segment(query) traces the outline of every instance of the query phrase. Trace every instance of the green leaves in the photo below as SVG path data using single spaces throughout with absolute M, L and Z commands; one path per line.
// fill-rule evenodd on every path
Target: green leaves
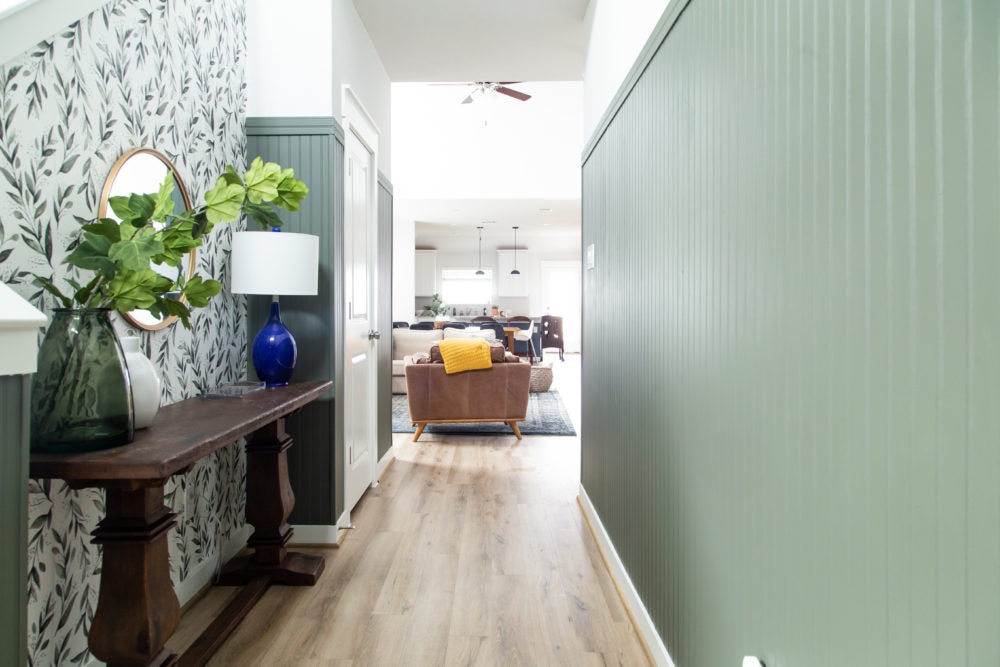
M 213 188 L 206 193 L 204 212 L 208 222 L 214 224 L 232 221 L 239 217 L 245 194 L 245 188 L 240 185 L 228 183 L 225 177 L 220 177 Z
M 190 309 L 205 307 L 223 288 L 220 282 L 195 275 L 187 278 L 186 263 L 191 252 L 200 246 L 215 224 L 234 221 L 245 215 L 264 228 L 280 227 L 282 223 L 276 209 L 297 211 L 308 192 L 307 185 L 294 177 L 294 171 L 256 157 L 242 177 L 229 165 L 206 194 L 203 206 L 175 213 L 173 194 L 175 187 L 173 174 L 168 173 L 157 192 L 110 197 L 108 203 L 117 219 L 105 218 L 83 226 L 81 239 L 65 260 L 68 264 L 95 274 L 85 285 L 66 279 L 74 291 L 68 297 L 48 278 L 36 277 L 36 282 L 68 308 L 74 305 L 112 308 L 121 312 L 144 309 L 158 316 L 177 316 L 186 327 L 190 327 Z M 163 265 L 177 268 L 176 277 L 163 276 Z
M 264 163 L 261 157 L 257 157 L 252 162 L 250 167 L 244 176 L 246 184 L 246 197 L 251 203 L 256 204 L 273 201 L 278 195 L 277 186 L 281 179 L 281 167 L 273 162 Z
M 110 246 L 107 257 L 126 269 L 138 271 L 149 267 L 153 257 L 162 254 L 164 250 L 164 245 L 157 232 L 148 227 L 139 230 L 133 235 Z
M 282 222 L 272 206 L 268 204 L 255 204 L 251 202 L 246 202 L 243 208 L 246 215 L 257 222 L 262 228 L 269 229 L 282 226 Z
M 221 283 L 214 280 L 203 280 L 200 276 L 194 275 L 185 285 L 183 291 L 184 296 L 192 307 L 203 307 L 207 306 L 209 299 L 217 294 L 221 291 Z
M 308 193 L 308 188 L 302 181 L 295 179 L 293 170 L 289 168 L 281 171 L 281 179 L 277 186 L 277 196 L 274 201 L 275 204 L 289 211 L 294 212 L 299 211 L 300 203 Z

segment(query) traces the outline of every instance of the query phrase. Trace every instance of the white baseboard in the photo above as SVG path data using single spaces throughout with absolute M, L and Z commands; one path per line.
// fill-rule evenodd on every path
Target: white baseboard
M 350 526 L 350 512 L 346 511 L 339 517 L 336 525 L 294 525 L 292 538 L 289 545 L 298 545 L 339 546 L 349 530 L 340 526 Z
M 394 446 L 392 446 L 377 464 L 375 478 L 377 480 L 381 479 L 381 477 L 390 464 L 395 460 L 395 453 Z
M 603 525 L 582 484 L 579 488 L 578 502 L 597 542 L 605 563 L 616 585 L 635 627 L 651 658 L 658 667 L 676 667 L 672 659 L 615 549 L 613 544 Z
M 339 534 L 343 532 L 336 525 L 332 526 L 322 525 L 294 525 L 292 538 L 289 545 L 318 545 L 333 546 L 339 543 Z
M 290 545 L 308 545 L 339 546 L 347 534 L 351 524 L 350 511 L 346 510 L 338 519 L 337 524 L 332 526 L 324 525 L 294 525 Z M 385 471 L 395 460 L 395 453 L 394 448 L 390 448 L 386 454 L 377 462 L 375 474 L 375 482 L 371 485 L 375 487 Z
M 235 556 L 240 550 L 244 548 L 253 530 L 252 526 L 246 525 L 234 531 L 232 535 L 222 541 L 220 545 L 220 559 L 207 559 L 194 568 L 184 580 L 175 586 L 175 592 L 182 606 L 192 599 L 211 583 L 214 578 L 218 566 L 227 562 Z

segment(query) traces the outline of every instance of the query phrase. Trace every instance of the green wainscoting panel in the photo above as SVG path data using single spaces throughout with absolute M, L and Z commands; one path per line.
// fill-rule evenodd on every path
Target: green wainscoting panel
M 585 155 L 583 170 L 583 246 L 595 245 L 595 267 L 584 272 L 582 483 L 673 659 L 682 667 L 738 666 L 743 655 L 759 655 L 769 667 L 999 665 L 1000 657 L 1000 105 L 1000 2 L 985 0 L 827 2 L 823 0 L 691 0 L 669 9 L 644 62 Z
M 391 369 L 392 289 L 392 268 L 393 198 L 392 185 L 380 171 L 378 178 L 378 290 L 377 329 L 382 335 L 378 348 L 377 412 L 378 442 L 377 454 L 380 461 L 392 446 L 391 419 Z
M 0 663 L 14 665 L 27 665 L 27 511 L 29 448 L 28 415 L 28 376 L 11 376 L 0 376 L 0 533 L 3 537 L 0 548 Z
M 334 118 L 251 118 L 246 121 L 248 159 L 260 154 L 265 159 L 294 169 L 297 176 L 309 185 L 309 193 L 298 213 L 280 212 L 287 231 L 315 234 L 320 237 L 319 293 L 315 296 L 281 297 L 282 319 L 296 338 L 298 357 L 293 380 L 331 379 L 335 381 L 334 393 L 310 404 L 288 419 L 288 430 L 296 443 L 289 451 L 289 476 L 297 499 L 289 522 L 302 525 L 334 525 L 344 507 L 338 472 L 343 469 L 343 439 L 338 424 L 342 423 L 341 402 L 334 399 L 342 394 L 342 383 L 337 378 L 337 361 L 343 357 L 343 342 L 336 333 L 342 331 L 342 260 L 340 254 L 343 236 L 343 131 Z M 254 296 L 248 298 L 248 349 L 259 328 L 267 321 L 270 298 Z M 255 378 L 251 361 L 247 377 Z

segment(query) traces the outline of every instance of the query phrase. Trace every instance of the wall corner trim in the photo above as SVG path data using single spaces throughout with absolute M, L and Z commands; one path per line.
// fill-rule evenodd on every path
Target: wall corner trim
M 582 154 L 581 163 L 585 163 L 599 142 L 664 41 L 692 0 L 670 0 L 670 3 L 654 28 L 632 67 L 626 76 L 587 143 Z
M 676 667 L 669 653 L 622 562 L 614 546 L 584 488 L 582 483 L 579 488 L 578 502 L 591 533 L 595 540 L 604 561 L 621 596 L 638 634 L 652 662 L 659 667 Z
M 385 190 L 390 196 L 393 195 L 393 187 L 391 182 L 380 169 L 378 172 L 378 185 Z
M 342 125 L 334 118 L 329 116 L 317 117 L 264 117 L 251 116 L 246 118 L 245 125 L 247 136 L 266 136 L 270 135 L 291 136 L 314 135 L 334 135 L 343 143 L 345 137 Z

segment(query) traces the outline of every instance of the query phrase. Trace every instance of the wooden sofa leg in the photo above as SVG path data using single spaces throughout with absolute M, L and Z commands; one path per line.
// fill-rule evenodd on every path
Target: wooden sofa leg
M 426 425 L 426 422 L 417 422 L 417 428 L 413 437 L 412 441 L 416 442 L 422 433 Z
M 512 429 L 518 440 L 522 440 L 522 435 L 520 431 L 518 422 L 514 421 L 508 421 L 507 423 Z

